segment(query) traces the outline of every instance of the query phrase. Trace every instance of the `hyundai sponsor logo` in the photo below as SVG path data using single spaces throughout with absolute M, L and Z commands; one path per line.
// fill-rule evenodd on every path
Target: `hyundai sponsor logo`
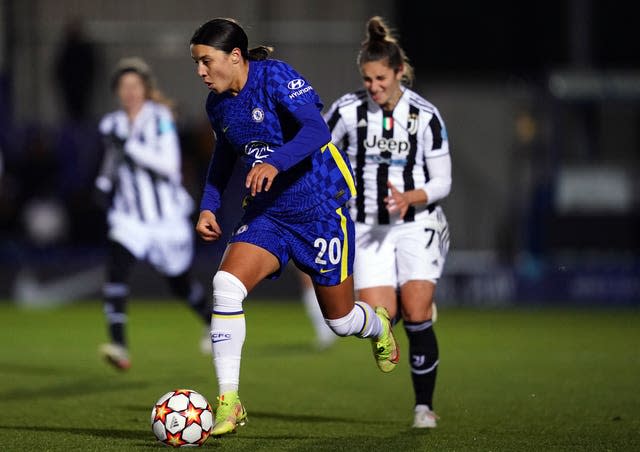
M 290 81 L 289 81 L 287 85 L 290 90 L 296 90 L 300 89 L 305 85 L 305 81 L 302 79 L 295 79 Z

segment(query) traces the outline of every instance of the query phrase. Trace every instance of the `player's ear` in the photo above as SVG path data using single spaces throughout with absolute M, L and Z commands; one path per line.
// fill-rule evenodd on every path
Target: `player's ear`
M 232 63 L 237 64 L 241 59 L 241 53 L 239 48 L 234 48 L 231 52 L 231 59 Z

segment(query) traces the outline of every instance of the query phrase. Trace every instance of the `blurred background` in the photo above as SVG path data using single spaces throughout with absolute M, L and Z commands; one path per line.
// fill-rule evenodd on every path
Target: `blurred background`
M 120 57 L 139 55 L 152 65 L 161 89 L 176 102 L 183 157 L 184 182 L 198 202 L 214 139 L 203 108 L 207 90 L 197 78 L 187 44 L 193 32 L 202 22 L 217 16 L 235 17 L 246 28 L 251 45 L 266 44 L 276 47 L 274 57 L 288 62 L 312 82 L 327 108 L 338 96 L 361 86 L 355 57 L 365 34 L 365 21 L 372 15 L 384 16 L 396 31 L 417 72 L 414 89 L 438 107 L 448 128 L 453 162 L 453 190 L 444 204 L 451 228 L 452 247 L 437 297 L 440 305 L 503 306 L 525 304 L 584 305 L 640 305 L 640 33 L 632 22 L 633 4 L 586 0 L 523 2 L 425 2 L 367 0 L 335 1 L 247 0 L 234 2 L 211 0 L 112 0 L 105 2 L 70 0 L 0 0 L 0 300 L 28 305 L 44 305 L 100 297 L 107 228 L 102 212 L 93 204 L 91 193 L 101 154 L 97 124 L 103 114 L 117 108 L 108 83 L 112 69 Z M 139 264 L 132 282 L 132 295 L 137 298 L 166 296 L 164 283 L 148 267 Z M 290 268 L 279 281 L 265 281 L 252 296 L 285 299 L 299 297 L 296 276 Z M 225 244 L 198 245 L 195 272 L 208 285 Z M 227 234 L 239 216 L 239 194 L 229 190 L 221 219 Z

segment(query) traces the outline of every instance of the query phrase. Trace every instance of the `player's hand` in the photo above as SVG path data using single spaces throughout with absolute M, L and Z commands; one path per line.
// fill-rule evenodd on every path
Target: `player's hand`
M 387 181 L 387 186 L 390 190 L 390 195 L 384 198 L 387 210 L 391 213 L 399 212 L 401 218 L 405 218 L 404 217 L 407 211 L 411 204 L 407 198 L 406 193 L 401 192 L 389 181 Z
M 215 214 L 209 210 L 204 210 L 200 212 L 198 221 L 196 227 L 197 232 L 203 240 L 209 242 L 217 240 L 221 237 L 222 231 L 216 220 Z
M 245 187 L 249 189 L 252 197 L 259 193 L 264 189 L 265 192 L 270 190 L 273 180 L 280 171 L 275 167 L 267 163 L 261 163 L 254 166 L 246 176 Z

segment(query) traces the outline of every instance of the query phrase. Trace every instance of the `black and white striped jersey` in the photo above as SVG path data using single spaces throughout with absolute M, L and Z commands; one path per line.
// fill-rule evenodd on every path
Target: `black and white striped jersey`
M 193 211 L 194 203 L 187 191 L 181 184 L 181 158 L 179 142 L 173 117 L 169 109 L 163 105 L 152 101 L 147 101 L 132 124 L 124 110 L 118 110 L 105 115 L 100 122 L 99 129 L 107 145 L 101 173 L 96 180 L 96 186 L 105 193 L 112 192 L 112 201 L 109 210 L 109 218 L 118 217 L 145 223 L 152 223 L 165 220 L 183 219 Z
M 385 111 L 370 99 L 365 89 L 346 94 L 333 103 L 324 116 L 332 135 L 332 141 L 348 154 L 355 176 L 357 195 L 351 202 L 352 217 L 357 222 L 369 224 L 396 224 L 427 216 L 436 209 L 438 200 L 448 195 L 451 183 L 451 165 L 448 139 L 444 123 L 436 107 L 410 89 L 403 87 L 403 93 L 393 111 Z M 403 219 L 390 215 L 385 207 L 384 199 L 388 194 L 387 181 L 391 181 L 398 190 L 405 191 L 422 188 L 428 194 L 428 205 L 411 207 Z

